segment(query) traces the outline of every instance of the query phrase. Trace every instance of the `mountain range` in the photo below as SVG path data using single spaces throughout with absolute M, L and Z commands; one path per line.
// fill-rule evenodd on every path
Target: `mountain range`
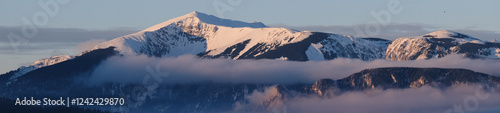
M 319 32 L 301 31 L 283 28 L 275 28 L 269 27 L 260 22 L 255 22 L 249 23 L 221 18 L 196 11 L 161 23 L 136 33 L 131 34 L 116 38 L 96 45 L 93 50 L 114 47 L 120 54 L 135 55 L 146 55 L 154 57 L 174 57 L 187 54 L 191 54 L 196 55 L 202 58 L 223 58 L 236 60 L 241 59 L 271 59 L 295 61 L 318 61 L 331 60 L 337 58 L 341 58 L 360 59 L 366 61 L 370 61 L 378 59 L 383 59 L 399 61 L 428 59 L 435 58 L 440 58 L 450 54 L 460 54 L 468 58 L 475 58 L 500 59 L 500 43 L 484 41 L 461 33 L 447 30 L 442 30 L 415 37 L 403 37 L 392 41 L 380 38 L 358 38 L 353 36 Z M 17 69 L 18 73 L 12 79 L 35 69 L 70 59 L 75 56 L 62 55 L 47 58 L 37 61 L 29 66 L 23 66 Z M 54 62 L 52 63 L 44 63 L 40 64 L 40 62 Z
M 359 38 L 353 36 L 329 33 L 306 31 L 300 31 L 284 28 L 277 28 L 269 27 L 260 22 L 244 22 L 220 18 L 195 11 L 186 15 L 172 19 L 138 32 L 113 39 L 96 45 L 94 49 L 75 56 L 63 55 L 42 59 L 28 66 L 24 66 L 4 74 L 0 75 L 0 96 L 10 98 L 21 96 L 54 96 L 97 97 L 123 96 L 124 92 L 130 92 L 138 84 L 125 84 L 111 83 L 100 86 L 86 86 L 84 78 L 89 76 L 96 67 L 109 58 L 114 56 L 143 55 L 150 57 L 174 57 L 189 54 L 208 59 L 219 58 L 235 60 L 246 59 L 269 59 L 295 61 L 324 61 L 338 58 L 359 59 L 365 61 L 370 61 L 381 59 L 398 61 L 415 60 L 422 60 L 434 58 L 440 58 L 450 54 L 460 54 L 466 58 L 500 59 L 500 43 L 484 41 L 464 34 L 447 30 L 437 31 L 420 36 L 399 38 L 393 41 L 380 38 Z M 327 96 L 337 95 L 344 92 L 368 90 L 376 88 L 387 89 L 394 89 L 417 88 L 427 85 L 439 88 L 462 84 L 480 84 L 496 87 L 500 86 L 500 78 L 495 76 L 464 69 L 422 68 L 400 67 L 389 67 L 363 70 L 341 79 L 334 80 L 329 78 L 321 79 L 313 83 L 279 84 L 233 84 L 204 82 L 204 83 L 181 85 L 158 85 L 159 92 L 144 94 L 149 95 L 132 106 L 147 110 L 137 112 L 217 112 L 231 110 L 239 102 L 248 103 L 246 96 L 253 91 L 263 91 L 271 88 L 273 96 L 251 108 L 243 108 L 247 111 L 254 112 L 268 109 L 277 103 L 284 101 L 289 97 L 308 95 Z M 63 93 L 54 94 L 58 91 Z
M 166 56 L 177 56 L 185 54 L 196 54 L 203 58 L 214 58 L 243 59 L 283 59 L 297 61 L 320 60 L 329 60 L 340 57 L 361 59 L 366 60 L 371 60 L 384 58 L 385 51 L 388 41 L 382 39 L 376 40 L 369 40 L 346 35 L 305 31 L 299 31 L 283 28 L 276 28 L 268 27 L 259 22 L 249 23 L 224 19 L 198 12 L 193 12 L 188 14 L 162 23 L 133 34 L 120 37 L 97 45 L 96 48 L 106 48 L 112 46 L 117 47 L 117 50 L 124 54 L 142 54 L 159 57 Z
M 422 36 L 405 38 L 399 38 L 393 41 L 377 38 L 357 38 L 353 36 L 328 33 L 305 31 L 300 31 L 283 28 L 276 28 L 268 27 L 259 22 L 248 23 L 220 18 L 195 11 L 186 15 L 175 18 L 133 34 L 120 37 L 97 45 L 96 48 L 106 48 L 112 46 L 117 47 L 117 50 L 124 54 L 142 54 L 159 57 L 166 56 L 177 56 L 185 54 L 196 54 L 203 58 L 225 58 L 237 60 L 238 59 L 277 59 L 297 61 L 307 61 L 312 60 L 316 61 L 329 60 L 337 58 L 346 58 L 359 59 L 367 61 L 378 59 L 401 60 L 414 60 L 445 57 L 444 56 L 448 54 L 463 54 L 468 57 L 473 58 L 491 58 L 498 59 L 500 56 L 500 44 L 495 42 L 488 42 L 463 34 L 447 30 L 436 31 Z

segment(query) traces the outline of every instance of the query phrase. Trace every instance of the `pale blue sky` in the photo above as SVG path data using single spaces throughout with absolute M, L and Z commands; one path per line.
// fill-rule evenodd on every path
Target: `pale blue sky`
M 142 29 L 170 19 L 196 10 L 202 12 L 215 15 L 217 14 L 213 5 L 213 1 L 218 1 L 230 5 L 227 0 L 129 0 L 72 0 L 69 4 L 61 6 L 60 10 L 56 17 L 50 19 L 49 24 L 45 27 L 68 28 L 101 29 L 131 28 Z M 266 24 L 282 24 L 298 26 L 309 25 L 353 25 L 364 24 L 375 19 L 368 12 L 372 10 L 376 11 L 387 9 L 387 4 L 390 0 L 243 0 L 241 3 L 231 7 L 235 10 L 224 13 L 224 17 L 237 20 L 248 21 L 260 21 Z M 500 31 L 500 21 L 500 9 L 498 0 L 483 0 L 479 1 L 463 0 L 399 0 L 404 9 L 402 13 L 393 16 L 393 21 L 390 23 L 415 24 L 428 24 L 450 29 L 451 28 L 471 28 L 476 29 Z M 9 0 L 1 2 L 0 7 L 1 14 L 3 18 L 0 18 L 0 26 L 18 26 L 23 24 L 20 18 L 24 16 L 29 17 L 41 9 L 36 0 Z
M 107 40 L 138 31 L 170 19 L 195 11 L 220 16 L 215 9 L 214 2 L 219 2 L 227 5 L 234 10 L 223 13 L 224 18 L 249 22 L 254 21 L 260 21 L 267 25 L 288 27 L 294 29 L 320 31 L 342 34 L 355 35 L 354 26 L 362 26 L 368 22 L 376 20 L 369 11 L 387 10 L 387 5 L 390 0 L 242 0 L 242 2 L 231 5 L 229 1 L 241 1 L 239 0 L 108 0 L 71 0 L 67 5 L 60 5 L 59 11 L 55 17 L 50 17 L 46 26 L 39 26 L 39 33 L 25 45 L 21 45 L 18 52 L 13 52 L 6 34 L 10 32 L 20 34 L 21 30 L 19 26 L 23 25 L 22 17 L 32 18 L 34 14 L 43 10 L 37 2 L 42 1 L 54 1 L 52 0 L 1 0 L 0 5 L 0 57 L 2 65 L 0 65 L 0 74 L 15 69 L 20 66 L 29 64 L 39 59 L 55 55 L 64 54 L 76 55 L 75 46 L 90 39 Z M 500 37 L 500 13 L 499 0 L 399 0 L 403 9 L 402 13 L 393 15 L 389 26 L 381 27 L 381 33 L 375 37 L 393 39 L 403 36 L 413 36 L 422 35 L 430 31 L 444 29 L 454 30 L 477 37 L 484 40 L 489 40 Z

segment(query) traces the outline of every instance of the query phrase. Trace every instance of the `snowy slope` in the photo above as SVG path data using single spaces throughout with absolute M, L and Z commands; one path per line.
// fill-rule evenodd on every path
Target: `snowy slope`
M 285 58 L 289 60 L 298 60 L 305 61 L 309 59 L 331 59 L 339 57 L 352 58 L 357 58 L 365 60 L 371 60 L 380 58 L 384 58 L 385 48 L 381 45 L 369 40 L 359 39 L 349 36 L 342 36 L 334 34 L 330 34 L 318 36 L 312 36 L 315 34 L 325 34 L 306 31 L 297 31 L 284 28 L 270 28 L 259 22 L 248 23 L 220 18 L 195 11 L 186 15 L 175 18 L 151 27 L 139 32 L 121 37 L 100 44 L 95 48 L 105 48 L 111 46 L 115 46 L 123 54 L 144 54 L 157 57 L 166 56 L 177 56 L 185 54 L 195 54 L 205 58 L 220 58 L 218 57 L 233 59 L 268 59 Z M 318 53 L 312 51 L 306 52 L 313 44 L 317 45 L 316 49 Z M 289 54 L 291 53 L 296 53 L 299 55 Z
M 500 44 L 491 42 L 483 41 L 476 38 L 472 37 L 459 33 L 447 30 L 443 30 L 439 31 L 436 31 L 422 36 L 405 38 L 399 38 L 392 42 L 387 49 L 386 55 L 386 59 L 395 60 L 416 60 L 434 58 L 440 58 L 446 55 L 451 54 L 464 54 L 464 56 L 472 58 L 481 58 L 485 57 L 498 59 L 500 54 L 500 53 L 496 50 L 500 48 Z

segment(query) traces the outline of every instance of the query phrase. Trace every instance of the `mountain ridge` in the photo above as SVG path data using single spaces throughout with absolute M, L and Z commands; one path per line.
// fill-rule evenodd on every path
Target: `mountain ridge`
M 500 44 L 493 42 L 483 41 L 473 37 L 460 33 L 448 30 L 435 31 L 421 36 L 411 37 L 402 37 L 393 41 L 377 38 L 359 38 L 347 35 L 343 35 L 328 33 L 319 41 L 310 42 L 304 46 L 301 43 L 307 39 L 317 37 L 313 34 L 322 34 L 321 32 L 303 31 L 299 31 L 283 28 L 276 28 L 268 27 L 261 23 L 249 23 L 221 18 L 196 11 L 161 23 L 140 32 L 117 38 L 107 42 L 102 43 L 94 48 L 103 48 L 111 46 L 115 46 L 120 53 L 131 54 L 144 54 L 157 57 L 168 56 L 178 56 L 184 54 L 191 54 L 198 55 L 203 58 L 224 58 L 236 60 L 239 59 L 276 59 L 296 61 L 307 61 L 312 60 L 316 61 L 331 60 L 337 58 L 347 58 L 358 59 L 369 61 L 376 59 L 384 59 L 400 61 L 409 60 L 415 60 L 435 58 L 440 58 L 450 54 L 463 54 L 463 56 L 470 58 L 479 58 L 500 59 Z M 288 55 L 286 51 L 299 54 L 301 55 Z M 297 47 L 290 47 L 293 45 L 301 45 Z
M 500 45 L 499 43 L 483 41 L 473 37 L 467 35 L 452 31 L 448 30 L 441 30 L 426 34 L 421 36 L 413 37 L 407 37 L 399 38 L 391 42 L 387 49 L 386 54 L 386 59 L 399 61 L 410 60 L 415 60 L 435 58 L 440 58 L 445 56 L 449 54 L 462 54 L 466 57 L 471 58 L 481 58 L 500 59 Z
M 120 37 L 100 44 L 94 48 L 105 48 L 111 46 L 117 47 L 117 50 L 125 54 L 144 54 L 157 57 L 168 56 L 178 56 L 184 54 L 194 54 L 202 55 L 206 58 L 215 58 L 222 57 L 235 60 L 238 59 L 275 59 L 283 57 L 285 59 L 299 61 L 306 61 L 309 59 L 333 59 L 338 57 L 355 58 L 365 60 L 370 60 L 384 58 L 383 52 L 386 45 L 375 41 L 367 40 L 346 35 L 342 35 L 327 33 L 319 41 L 315 41 L 305 44 L 307 46 L 291 47 L 284 46 L 301 45 L 304 44 L 297 44 L 315 37 L 314 34 L 323 34 L 318 32 L 304 31 L 299 31 L 283 28 L 271 28 L 266 26 L 261 23 L 248 23 L 219 18 L 212 15 L 209 15 L 198 12 L 194 12 L 189 14 L 163 22 L 140 32 Z M 287 54 L 282 51 L 293 51 L 302 55 L 297 56 Z M 282 49 L 278 48 L 296 48 L 301 51 Z M 311 47 L 310 54 L 303 55 Z

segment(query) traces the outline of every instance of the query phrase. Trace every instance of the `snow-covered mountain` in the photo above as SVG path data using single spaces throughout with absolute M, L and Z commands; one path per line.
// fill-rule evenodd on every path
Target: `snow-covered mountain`
M 394 41 L 385 40 L 377 38 L 357 38 L 352 36 L 308 31 L 299 31 L 283 28 L 274 28 L 268 27 L 259 22 L 248 23 L 220 18 L 195 11 L 186 15 L 175 18 L 146 29 L 136 33 L 124 36 L 100 44 L 94 48 L 106 48 L 114 45 L 122 54 L 142 54 L 159 57 L 166 56 L 177 56 L 185 54 L 196 54 L 203 58 L 253 59 L 274 59 L 300 61 L 305 61 L 312 60 L 316 61 L 329 60 L 337 58 L 349 58 L 366 60 L 367 61 L 377 59 L 402 60 L 414 60 L 445 57 L 444 56 L 448 54 L 462 54 L 470 58 L 500 58 L 500 43 L 483 41 L 463 34 L 447 30 L 436 31 L 422 36 L 398 38 Z
M 301 61 L 316 61 L 329 60 L 337 58 L 344 58 L 361 59 L 367 61 L 377 59 L 402 60 L 414 60 L 445 57 L 444 56 L 448 54 L 462 54 L 467 57 L 474 58 L 500 58 L 500 44 L 495 42 L 490 42 L 484 41 L 459 33 L 447 30 L 436 31 L 422 36 L 403 38 L 399 38 L 391 42 L 391 41 L 378 38 L 357 38 L 352 36 L 327 33 L 304 31 L 299 31 L 283 28 L 270 28 L 260 22 L 254 22 L 250 23 L 220 18 L 195 11 L 186 15 L 175 18 L 153 26 L 142 31 L 114 39 L 97 45 L 94 49 L 113 47 L 122 54 L 143 54 L 156 57 L 169 56 L 177 56 L 187 54 L 194 54 L 204 58 L 252 59 L 271 59 Z M 74 58 L 74 56 L 62 55 L 42 59 L 28 66 L 23 66 L 8 73 L 10 81 L 14 81 L 19 77 L 27 73 L 42 67 L 48 66 Z
M 23 66 L 16 70 L 0 75 L 0 97 L 7 97 L 84 97 L 126 97 L 128 112 L 221 112 L 231 110 L 235 112 L 259 112 L 277 109 L 291 98 L 301 96 L 311 97 L 316 96 L 330 96 L 345 92 L 366 90 L 375 88 L 393 89 L 417 88 L 427 85 L 435 87 L 444 87 L 462 84 L 482 84 L 500 87 L 500 81 L 499 77 L 464 69 L 418 68 L 394 67 L 367 69 L 344 78 L 336 80 L 326 78 L 310 83 L 271 84 L 249 83 L 222 83 L 206 81 L 196 83 L 174 84 L 157 84 L 154 88 L 145 86 L 146 84 L 111 82 L 100 85 L 87 85 L 95 79 L 88 78 L 96 68 L 109 58 L 114 56 L 143 54 L 154 57 L 175 56 L 186 54 L 194 54 L 204 58 L 253 59 L 272 59 L 302 61 L 319 61 L 340 58 L 348 58 L 366 60 L 382 59 L 397 60 L 415 60 L 442 57 L 448 54 L 458 53 L 473 58 L 483 57 L 490 58 L 500 58 L 500 44 L 493 42 L 487 42 L 456 32 L 444 30 L 431 33 L 418 37 L 402 38 L 392 41 L 376 38 L 357 38 L 352 36 L 308 31 L 299 31 L 283 28 L 270 28 L 259 22 L 250 23 L 218 18 L 214 16 L 196 12 L 185 15 L 156 25 L 139 32 L 121 37 L 99 44 L 94 49 L 76 56 L 61 55 L 42 59 L 28 66 Z M 113 109 L 114 106 L 96 106 L 96 108 Z M 137 93 L 135 89 L 147 88 L 146 92 Z M 119 75 L 116 80 L 122 80 Z M 150 88 L 159 90 L 149 91 Z
M 353 58 L 367 60 L 385 58 L 385 45 L 372 40 L 357 38 L 351 36 L 305 31 L 299 31 L 282 28 L 270 28 L 259 22 L 248 23 L 220 18 L 195 11 L 186 15 L 175 18 L 146 29 L 136 33 L 120 37 L 97 45 L 96 48 L 105 48 L 111 46 L 115 46 L 123 54 L 144 54 L 157 57 L 166 56 L 177 56 L 185 54 L 195 54 L 205 58 L 218 58 L 220 57 L 232 59 L 280 59 L 301 61 L 312 60 L 326 60 L 340 57 L 347 58 Z
M 386 59 L 395 60 L 414 60 L 434 58 L 440 58 L 446 55 L 451 54 L 463 54 L 467 57 L 472 58 L 492 58 L 496 59 L 500 58 L 500 45 L 499 43 L 483 41 L 473 37 L 468 36 L 464 34 L 459 33 L 447 30 L 442 30 L 440 31 L 436 31 L 422 36 L 405 38 L 399 38 L 392 42 L 387 49 L 386 55 Z

